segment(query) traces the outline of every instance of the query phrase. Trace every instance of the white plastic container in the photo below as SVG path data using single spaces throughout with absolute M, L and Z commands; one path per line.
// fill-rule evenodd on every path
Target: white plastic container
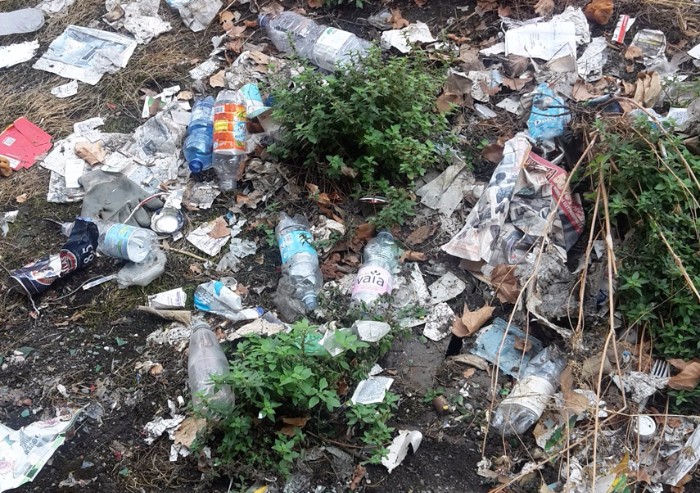
M 157 235 L 149 230 L 124 224 L 114 224 L 102 229 L 98 241 L 98 252 L 111 257 L 127 260 L 137 263 L 142 262 L 148 255 L 150 251 L 154 248 L 157 241 Z

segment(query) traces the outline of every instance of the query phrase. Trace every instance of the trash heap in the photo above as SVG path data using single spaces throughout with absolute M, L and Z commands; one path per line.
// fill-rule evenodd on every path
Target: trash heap
M 186 293 L 181 287 L 150 295 L 138 310 L 173 323 L 148 336 L 149 344 L 188 348 L 188 376 L 195 414 L 187 416 L 182 396 L 167 402 L 171 418 L 157 417 L 143 429 L 148 445 L 167 432 L 171 439 L 170 461 L 189 455 L 195 439 L 230 409 L 244 404 L 225 378 L 230 365 L 220 343 L 294 333 L 293 325 L 306 318 L 322 322 L 299 343 L 306 358 L 342 358 L 361 347 L 378 348 L 384 338 L 404 330 L 455 356 L 445 364 L 464 363 L 491 374 L 491 400 L 483 437 L 517 436 L 537 450 L 526 459 L 508 460 L 486 454 L 474 468 L 500 491 L 558 461 L 557 480 L 537 485 L 540 492 L 626 491 L 632 479 L 658 492 L 667 484 L 680 492 L 700 459 L 700 427 L 696 418 L 671 415 L 658 407 L 659 390 L 693 390 L 700 380 L 699 361 L 653 359 L 644 335 L 624 325 L 615 306 L 614 252 L 624 240 L 618 231 L 601 234 L 580 178 L 594 161 L 591 119 L 639 118 L 678 136 L 690 150 L 698 143 L 698 102 L 692 102 L 693 81 L 684 73 L 700 67 L 700 45 L 667 59 L 667 42 L 663 30 L 634 29 L 635 19 L 622 13 L 610 34 L 611 9 L 596 0 L 583 9 L 570 7 L 555 15 L 546 2 L 538 2 L 536 19 L 522 20 L 511 17 L 510 9 L 479 2 L 480 16 L 497 9 L 500 32 L 479 46 L 453 34 L 437 42 L 426 23 L 405 21 L 397 9 L 381 11 L 365 20 L 381 32 L 379 45 L 393 57 L 423 48 L 431 57 L 454 57 L 435 110 L 452 114 L 463 145 L 472 145 L 470 130 L 501 129 L 481 149 L 480 162 L 491 162 L 488 180 L 479 180 L 461 147 L 450 150 L 450 165 L 421 179 L 415 192 L 422 207 L 415 220 L 426 222 L 406 236 L 400 228 L 378 231 L 366 223 L 355 229 L 327 193 L 306 184 L 322 215 L 295 214 L 284 206 L 268 239 L 279 248 L 280 281 L 252 289 L 274 289 L 273 306 L 248 306 L 248 289 L 232 277 L 254 259 L 261 245 L 246 238 L 251 222 L 268 226 L 257 206 L 280 194 L 302 194 L 282 165 L 268 158 L 266 149 L 284 130 L 273 118 L 275 101 L 264 92 L 271 76 L 292 79 L 302 68 L 288 57 L 292 52 L 326 73 L 361 62 L 371 48 L 369 41 L 273 3 L 258 11 L 258 21 L 243 21 L 220 2 L 167 0 L 190 29 L 201 32 L 217 17 L 225 33 L 214 37 L 210 58 L 191 68 L 191 89 L 174 86 L 144 97 L 143 123 L 130 134 L 102 132 L 105 121 L 99 116 L 75 123 L 72 134 L 56 141 L 36 124 L 21 116 L 0 135 L 0 172 L 6 177 L 37 165 L 51 172 L 45 201 L 58 204 L 82 202 L 80 216 L 57 224 L 67 239 L 61 250 L 9 272 L 14 287 L 28 297 L 37 316 L 43 308 L 34 302 L 56 282 L 92 265 L 97 256 L 114 259 L 115 273 L 85 280 L 83 290 L 116 280 L 119 288 L 147 286 L 166 272 L 169 255 L 186 255 L 203 263 L 211 279 L 196 286 L 190 312 Z M 57 98 L 70 98 L 83 84 L 98 85 L 104 76 L 124 69 L 137 47 L 174 28 L 158 15 L 159 2 L 146 0 L 123 3 L 107 1 L 103 22 L 116 32 L 69 25 L 32 66 L 71 79 L 50 92 Z M 396 374 L 375 365 L 339 397 L 347 407 L 385 403 Z M 37 8 L 0 14 L 0 35 L 34 32 L 71 2 L 45 1 Z M 399 429 L 381 461 L 390 474 L 424 438 L 420 430 Z M 30 61 L 40 46 L 34 41 L 5 46 L 1 68 Z M 66 424 L 37 431 L 25 426 L 21 432 L 49 438 L 57 448 L 80 410 L 72 410 Z M 209 210 L 220 195 L 229 199 L 226 214 L 192 225 L 188 215 Z M 345 298 L 352 323 L 341 324 L 323 301 Z M 445 428 L 460 422 L 445 397 L 435 406 Z M 441 261 L 412 250 L 432 237 L 440 240 Z M 488 294 L 473 311 L 467 302 L 467 284 L 483 286 Z M 272 46 L 256 46 L 242 35 L 257 26 Z M 12 456 L 25 469 L 28 452 L 0 448 L 0 456 Z M 8 211 L 0 219 L 3 235 L 10 231 L 19 211 Z M 306 425 L 305 417 L 285 421 L 293 436 Z M 356 488 L 366 471 L 355 468 L 348 482 Z M 39 470 L 51 455 L 43 452 L 31 466 Z M 353 460 L 345 451 L 324 447 L 337 458 Z M 20 474 L 10 488 L 34 479 L 32 475 Z M 157 364 L 139 361 L 139 371 L 153 371 Z M 595 329 L 604 343 L 583 335 Z M 19 432 L 5 428 L 9 442 Z M 459 392 L 468 396 L 466 376 Z M 349 350 L 348 339 L 362 345 Z M 328 248 L 323 243 L 345 237 Z

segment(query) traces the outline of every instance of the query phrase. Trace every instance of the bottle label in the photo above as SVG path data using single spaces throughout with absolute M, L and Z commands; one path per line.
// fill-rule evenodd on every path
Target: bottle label
M 283 235 L 279 238 L 278 242 L 282 260 L 282 264 L 286 264 L 292 257 L 298 253 L 308 253 L 312 255 L 317 255 L 312 243 L 312 236 L 310 232 L 303 230 L 294 230 Z
M 530 410 L 538 416 L 541 416 L 550 398 L 555 390 L 554 385 L 544 378 L 533 375 L 530 375 L 520 380 L 513 388 L 508 396 L 501 403 L 502 406 L 506 405 L 517 404 Z
M 353 34 L 349 32 L 337 29 L 329 26 L 321 35 L 318 39 L 313 49 L 314 57 L 319 66 L 329 69 L 333 69 L 339 52 L 342 47 Z
M 246 109 L 243 104 L 231 103 L 218 103 L 214 106 L 213 129 L 214 152 L 225 154 L 244 154 L 247 152 L 246 145 Z
M 378 295 L 389 294 L 392 290 L 393 286 L 391 273 L 385 269 L 378 266 L 368 265 L 360 268 L 356 277 L 352 290 L 352 296 L 361 293 L 372 293 Z
M 104 238 L 103 244 L 100 248 L 109 256 L 127 260 L 131 260 L 129 259 L 127 246 L 137 228 L 123 224 L 114 224 L 107 231 Z

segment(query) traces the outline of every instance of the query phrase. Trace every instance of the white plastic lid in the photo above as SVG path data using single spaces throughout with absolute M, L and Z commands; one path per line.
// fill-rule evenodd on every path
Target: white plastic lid
M 656 431 L 656 424 L 653 418 L 647 415 L 640 415 L 635 418 L 634 425 L 635 431 L 639 436 L 641 440 L 647 440 L 651 438 L 655 435 Z

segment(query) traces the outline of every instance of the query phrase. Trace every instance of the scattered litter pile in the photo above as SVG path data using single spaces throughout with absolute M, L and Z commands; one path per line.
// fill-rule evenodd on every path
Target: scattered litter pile
M 478 1 L 475 9 L 458 7 L 444 27 L 405 20 L 398 8 L 380 9 L 363 19 L 358 35 L 314 20 L 310 12 L 287 4 L 190 0 L 106 0 L 101 17 L 85 26 L 70 23 L 46 46 L 30 38 L 74 8 L 72 0 L 45 0 L 36 8 L 0 13 L 0 37 L 19 41 L 0 47 L 0 69 L 28 67 L 64 78 L 44 97 L 69 102 L 88 86 L 102 88 L 142 56 L 159 37 L 176 35 L 179 20 L 193 32 L 215 32 L 208 57 L 183 61 L 188 77 L 142 89 L 142 102 L 128 104 L 138 124 L 128 133 L 98 111 L 75 118 L 72 132 L 50 135 L 31 114 L 15 116 L 0 134 L 0 188 L 32 174 L 46 173 L 45 197 L 35 199 L 52 208 L 57 238 L 25 265 L 10 265 L 0 292 L 13 299 L 0 320 L 24 317 L 53 328 L 74 324 L 84 315 L 76 313 L 59 324 L 52 318 L 62 304 L 122 297 L 128 312 L 152 328 L 130 358 L 112 358 L 112 371 L 85 392 L 58 379 L 44 382 L 40 405 L 0 386 L 0 405 L 26 406 L 20 417 L 37 416 L 32 424 L 5 426 L 0 452 L 0 492 L 36 479 L 76 422 L 89 418 L 99 427 L 112 413 L 144 403 L 144 396 L 117 387 L 122 369 L 164 384 L 134 447 L 213 477 L 235 465 L 255 491 L 303 492 L 328 486 L 359 491 L 420 455 L 420 444 L 483 439 L 478 463 L 467 465 L 489 491 L 586 492 L 691 491 L 700 457 L 700 416 L 696 416 L 700 393 L 697 222 L 700 163 L 700 37 L 688 26 L 700 24 L 700 6 L 692 5 L 681 37 L 622 12 L 616 20 L 612 0 L 594 0 L 581 9 L 539 0 L 532 19 L 506 2 Z M 383 163 L 368 158 L 364 177 L 358 163 L 308 150 L 319 170 L 280 150 L 291 131 L 310 132 L 326 110 L 306 99 L 309 72 L 320 76 L 324 88 L 350 73 L 362 74 L 373 57 L 424 57 L 443 74 L 433 109 L 453 126 L 433 140 L 405 139 L 413 154 L 430 157 L 390 178 L 373 174 Z M 28 221 L 27 195 L 19 195 L 0 212 L 3 245 L 18 237 Z M 430 384 L 421 390 L 421 416 L 433 405 L 428 423 L 410 423 L 396 413 L 414 403 L 417 353 L 438 355 L 418 371 Z M 309 121 L 290 129 L 281 124 L 280 89 L 303 100 Z M 3 372 L 42 361 L 26 343 L 0 357 Z M 369 150 L 409 128 L 398 123 L 362 137 Z M 59 486 L 84 486 L 102 481 L 72 470 Z M 362 100 L 362 111 L 379 113 L 386 81 L 378 79 L 376 99 Z M 121 465 L 131 459 L 118 441 L 111 446 Z M 393 490 L 412 489 L 394 475 L 385 479 Z M 322 485 L 322 464 L 331 464 L 335 479 Z M 115 481 L 126 481 L 132 470 L 122 465 Z M 418 17 L 429 2 L 416 0 Z M 324 1 L 308 1 L 308 9 L 320 8 Z M 120 349 L 128 340 L 110 335 Z M 468 22 L 480 23 L 466 36 Z M 346 126 L 356 123 L 349 109 Z

